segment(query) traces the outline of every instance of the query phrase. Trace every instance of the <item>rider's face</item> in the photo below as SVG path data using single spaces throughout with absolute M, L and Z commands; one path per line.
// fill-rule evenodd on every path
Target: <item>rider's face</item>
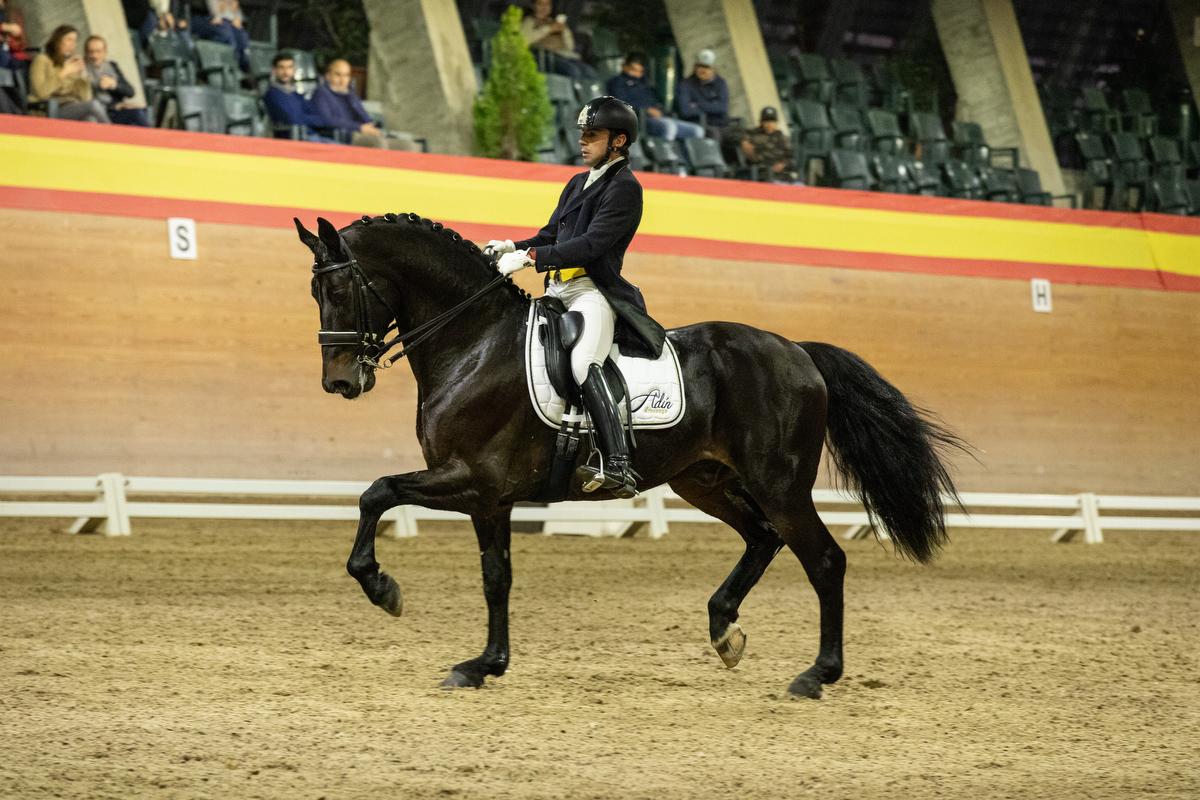
M 606 129 L 587 129 L 580 132 L 579 144 L 582 158 L 586 165 L 593 168 L 601 165 L 608 160 L 608 140 L 610 131 Z M 613 142 L 614 147 L 620 146 L 624 139 L 624 134 L 617 134 Z

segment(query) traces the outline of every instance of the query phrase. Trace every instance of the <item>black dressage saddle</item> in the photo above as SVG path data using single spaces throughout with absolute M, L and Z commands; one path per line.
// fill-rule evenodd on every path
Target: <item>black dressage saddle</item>
M 545 362 L 550 383 L 557 394 L 565 399 L 567 407 L 583 407 L 580 392 L 574 381 L 571 368 L 570 352 L 582 333 L 585 322 L 581 313 L 568 311 L 560 299 L 544 295 L 536 301 L 536 316 L 545 320 L 545 324 L 538 326 L 540 340 L 544 350 Z M 603 366 L 603 372 L 610 391 L 618 404 L 625 398 L 625 384 L 617 366 L 610 354 Z

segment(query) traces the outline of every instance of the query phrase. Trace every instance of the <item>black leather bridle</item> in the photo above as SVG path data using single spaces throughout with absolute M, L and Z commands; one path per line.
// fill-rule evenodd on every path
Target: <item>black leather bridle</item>
M 509 279 L 505 276 L 499 275 L 470 297 L 426 322 L 404 333 L 385 340 L 387 334 L 398 329 L 398 315 L 363 272 L 356 259 L 352 257 L 348 260 L 331 264 L 313 263 L 313 277 L 346 269 L 350 271 L 353 288 L 352 300 L 356 322 L 356 330 L 318 330 L 318 342 L 322 347 L 337 346 L 358 347 L 357 362 L 371 369 L 389 369 L 396 361 L 405 357 L 414 347 L 450 322 L 469 306 L 495 287 Z M 389 322 L 382 337 L 376 333 L 371 314 L 371 298 L 372 294 L 387 310 Z M 403 349 L 386 359 L 382 358 L 398 344 Z

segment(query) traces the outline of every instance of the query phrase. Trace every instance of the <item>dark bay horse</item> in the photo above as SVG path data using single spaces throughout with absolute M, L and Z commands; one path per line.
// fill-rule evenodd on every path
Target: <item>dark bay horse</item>
M 744 652 L 745 636 L 737 622 L 740 604 L 785 544 L 799 559 L 820 601 L 820 641 L 816 661 L 789 684 L 791 694 L 815 698 L 842 674 L 844 554 L 818 516 L 811 495 L 825 441 L 841 479 L 860 496 L 877 526 L 886 530 L 899 553 L 923 563 L 946 541 L 941 494 L 956 495 L 940 453 L 963 443 L 921 411 L 858 356 L 829 344 L 793 341 L 740 323 L 709 322 L 668 331 L 682 363 L 688 401 L 683 419 L 674 429 L 638 432 L 634 463 L 643 489 L 667 483 L 686 501 L 733 527 L 745 541 L 745 551 L 708 603 L 711 641 L 727 667 L 735 667 Z M 320 309 L 324 390 L 352 399 L 374 387 L 379 348 L 393 319 L 412 352 L 408 357 L 418 388 L 417 434 L 428 469 L 377 479 L 360 498 L 360 524 L 347 567 L 372 602 L 395 616 L 403 610 L 399 586 L 375 560 L 376 526 L 383 512 L 405 503 L 469 514 L 480 546 L 489 635 L 483 654 L 454 666 L 443 687 L 481 687 L 486 676 L 503 676 L 509 660 L 510 516 L 513 503 L 536 497 L 547 475 L 555 433 L 536 417 L 528 397 L 522 356 L 529 296 L 508 280 L 497 281 L 493 266 L 475 245 L 419 215 L 390 215 L 358 221 L 340 231 L 322 218 L 315 236 L 295 220 L 299 236 L 314 254 L 312 291 Z M 447 327 L 430 328 L 445 312 L 470 300 L 469 307 Z M 576 488 L 568 499 L 606 499 L 604 492 L 584 496 Z

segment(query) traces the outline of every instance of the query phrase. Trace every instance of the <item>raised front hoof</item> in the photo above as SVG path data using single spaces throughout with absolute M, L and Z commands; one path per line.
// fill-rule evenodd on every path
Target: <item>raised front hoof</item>
M 713 647 L 727 668 L 731 669 L 737 666 L 744 654 L 747 638 L 742 628 L 736 623 L 730 623 L 721 637 L 712 642 Z
M 473 688 L 478 689 L 484 687 L 484 675 L 476 676 L 454 670 L 440 683 L 440 688 L 444 690 L 448 690 L 468 688 Z
M 362 583 L 363 589 L 369 600 L 391 615 L 397 617 L 401 616 L 403 612 L 403 600 L 399 585 L 391 576 L 381 571 L 372 579 L 367 579 Z

